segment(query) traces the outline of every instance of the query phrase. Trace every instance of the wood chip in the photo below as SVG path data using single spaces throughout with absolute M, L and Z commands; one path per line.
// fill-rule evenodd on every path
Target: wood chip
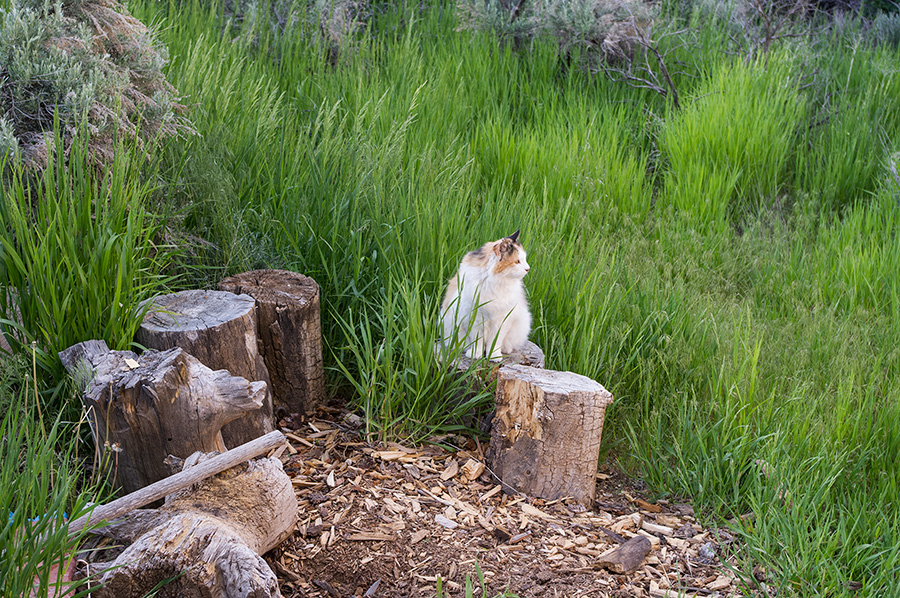
M 646 511 L 654 513 L 659 513 L 663 510 L 660 506 L 647 502 L 639 498 L 635 500 L 635 504 L 640 508 Z
M 479 477 L 484 472 L 485 468 L 484 463 L 472 459 L 468 459 L 461 469 L 463 474 L 468 480 L 473 481 Z
M 448 529 L 452 530 L 457 528 L 460 525 L 441 514 L 436 514 L 434 520 L 440 525 Z
M 375 457 L 385 461 L 391 461 L 398 460 L 402 458 L 408 456 L 406 452 L 402 451 L 378 451 L 372 454 Z
M 412 534 L 410 540 L 411 544 L 415 544 L 419 542 L 429 535 L 429 531 L 426 529 L 422 529 Z
M 641 528 L 649 532 L 661 534 L 668 536 L 674 535 L 674 529 L 666 526 L 654 524 L 647 521 L 643 521 Z
M 622 574 L 633 571 L 643 564 L 645 558 L 652 548 L 650 540 L 644 536 L 638 535 L 627 542 L 610 551 L 598 557 L 597 561 L 597 565 L 607 568 L 616 573 Z
M 527 503 L 522 503 L 521 508 L 524 514 L 534 517 L 538 517 L 550 521 L 559 521 L 556 517 L 550 515 L 531 505 Z
M 334 474 L 334 470 L 330 471 L 326 479 L 326 483 L 330 488 L 334 488 L 336 485 L 335 477 Z
M 721 590 L 731 585 L 732 581 L 730 577 L 724 576 L 719 576 L 712 582 L 707 584 L 707 589 L 715 591 Z
M 459 470 L 458 462 L 454 459 L 450 459 L 448 464 L 444 471 L 440 475 L 440 479 L 443 481 L 447 481 L 456 476 Z
M 499 493 L 502 489 L 502 485 L 496 485 L 490 490 L 484 493 L 479 499 L 483 502 Z
M 136 369 L 140 367 L 140 366 L 139 362 L 135 360 L 130 358 L 127 358 L 124 360 L 126 365 L 131 369 Z

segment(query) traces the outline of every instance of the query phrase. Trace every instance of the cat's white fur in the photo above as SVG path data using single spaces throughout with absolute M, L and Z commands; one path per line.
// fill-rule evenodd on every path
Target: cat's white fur
M 468 357 L 479 358 L 490 352 L 490 358 L 495 359 L 522 348 L 530 333 L 531 321 L 523 280 L 530 268 L 526 260 L 526 252 L 517 241 L 518 230 L 514 235 L 488 243 L 464 257 L 456 275 L 450 279 L 442 306 L 441 319 L 445 344 L 452 343 L 454 339 L 462 341 Z

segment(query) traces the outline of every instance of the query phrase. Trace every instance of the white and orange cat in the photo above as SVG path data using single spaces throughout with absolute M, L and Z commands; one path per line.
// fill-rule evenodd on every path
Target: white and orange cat
M 465 346 L 466 355 L 478 359 L 488 353 L 491 359 L 496 359 L 522 348 L 530 333 L 531 321 L 523 280 L 530 268 L 526 260 L 526 252 L 517 239 L 521 231 L 516 231 L 513 235 L 488 243 L 464 256 L 456 275 L 450 279 L 441 310 L 441 319 L 445 344 L 458 340 Z

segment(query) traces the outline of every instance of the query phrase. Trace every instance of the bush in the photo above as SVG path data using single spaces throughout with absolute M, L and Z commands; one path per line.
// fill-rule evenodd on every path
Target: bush
M 872 30 L 872 39 L 876 44 L 896 48 L 900 47 L 900 13 L 884 13 L 878 14 L 873 23 Z
M 594 71 L 600 63 L 612 63 L 631 59 L 638 36 L 638 28 L 646 28 L 655 13 L 649 6 L 636 0 L 542 0 L 513 2 L 509 0 L 463 0 L 458 7 L 461 28 L 494 32 L 506 40 L 511 40 L 520 45 L 539 35 L 547 35 L 558 43 L 560 54 L 565 57 L 578 56 L 582 66 Z
M 103 164 L 111 162 L 116 139 L 134 139 L 141 145 L 160 135 L 170 135 L 190 129 L 187 121 L 175 115 L 179 107 L 174 88 L 166 82 L 162 72 L 167 57 L 151 31 L 114 0 L 67 1 L 13 0 L 10 7 L 0 14 L 0 158 L 9 157 L 39 169 L 46 167 L 52 153 L 54 120 L 58 119 L 65 132 L 61 138 L 67 151 L 77 134 L 85 134 L 90 137 L 89 152 L 93 161 Z

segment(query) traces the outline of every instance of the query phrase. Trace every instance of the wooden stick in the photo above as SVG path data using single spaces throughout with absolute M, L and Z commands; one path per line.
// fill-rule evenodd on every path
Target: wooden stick
M 166 496 L 170 494 L 228 469 L 277 447 L 287 441 L 281 432 L 276 430 L 180 472 L 113 501 L 105 505 L 97 506 L 92 512 L 77 519 L 69 525 L 69 535 L 74 535 L 81 531 L 91 521 L 109 521 Z

